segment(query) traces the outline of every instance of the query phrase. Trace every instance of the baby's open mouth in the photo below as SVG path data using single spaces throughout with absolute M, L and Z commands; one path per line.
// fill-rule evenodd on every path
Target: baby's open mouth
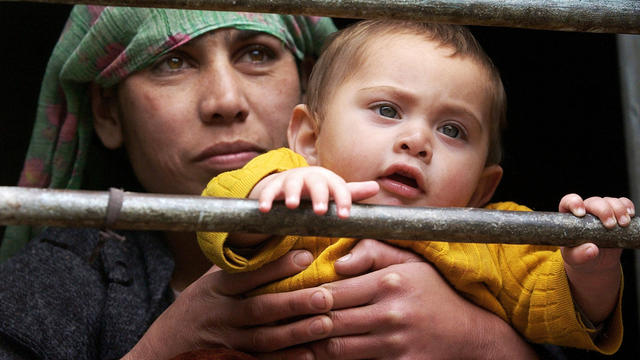
M 404 174 L 396 172 L 386 177 L 389 179 L 417 189 L 419 188 L 418 184 L 414 177 L 411 176 L 407 174 Z

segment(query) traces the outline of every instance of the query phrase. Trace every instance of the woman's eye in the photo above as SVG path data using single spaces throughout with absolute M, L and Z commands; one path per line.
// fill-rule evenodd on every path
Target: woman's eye
M 266 55 L 263 51 L 256 49 L 252 49 L 248 54 L 249 58 L 251 61 L 252 62 L 261 62 L 265 60 L 266 56 Z
M 172 70 L 179 69 L 183 66 L 184 60 L 181 58 L 176 56 L 172 56 L 168 58 L 167 57 L 166 62 L 167 66 Z
M 245 61 L 254 64 L 259 64 L 267 62 L 275 57 L 273 51 L 272 51 L 266 47 L 262 46 L 254 45 L 247 50 L 241 57 L 240 61 Z
M 398 114 L 396 110 L 392 107 L 387 105 L 382 105 L 377 108 L 378 114 L 384 117 L 393 118 L 397 118 Z
M 182 56 L 174 54 L 169 55 L 164 57 L 158 61 L 157 60 L 156 64 L 151 68 L 156 72 L 161 74 L 165 72 L 172 72 L 176 71 L 181 70 L 188 66 L 189 64 L 186 59 Z
M 462 134 L 461 130 L 456 126 L 451 124 L 446 124 L 440 128 L 440 132 L 447 136 L 448 136 L 452 138 L 459 138 Z

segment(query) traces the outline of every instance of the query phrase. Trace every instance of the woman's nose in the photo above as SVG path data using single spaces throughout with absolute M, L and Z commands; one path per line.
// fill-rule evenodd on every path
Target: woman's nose
M 206 124 L 211 124 L 241 122 L 245 120 L 249 114 L 249 108 L 247 100 L 245 96 L 244 85 L 241 76 L 235 74 L 232 66 L 216 65 L 203 74 L 201 94 L 200 114 L 202 121 Z
M 428 163 L 431 159 L 432 153 L 431 140 L 429 134 L 424 130 L 414 130 L 401 135 L 398 139 L 395 145 L 397 152 L 404 152 L 419 158 Z

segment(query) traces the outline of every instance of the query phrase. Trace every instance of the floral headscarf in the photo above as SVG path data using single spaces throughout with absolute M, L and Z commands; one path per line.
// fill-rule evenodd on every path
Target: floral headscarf
M 107 87 L 117 84 L 130 74 L 146 67 L 164 54 L 207 32 L 224 27 L 265 32 L 281 40 L 300 62 L 307 56 L 318 56 L 324 39 L 336 29 L 331 19 L 318 17 L 232 12 L 76 5 L 73 9 L 49 61 L 42 85 L 33 131 L 24 166 L 18 186 L 69 189 L 78 189 L 82 187 L 82 177 L 87 161 L 87 155 L 93 133 L 89 88 L 91 82 Z M 30 228 L 26 226 L 11 226 L 6 229 L 0 252 L 1 262 L 23 247 L 30 237 Z

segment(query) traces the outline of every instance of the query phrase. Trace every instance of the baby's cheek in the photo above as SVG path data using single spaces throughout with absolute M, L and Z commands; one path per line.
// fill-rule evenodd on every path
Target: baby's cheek
M 439 189 L 432 189 L 436 194 L 438 204 L 433 204 L 436 206 L 459 207 L 464 207 L 468 206 L 474 192 L 477 184 L 464 175 L 455 175 L 443 178 Z

